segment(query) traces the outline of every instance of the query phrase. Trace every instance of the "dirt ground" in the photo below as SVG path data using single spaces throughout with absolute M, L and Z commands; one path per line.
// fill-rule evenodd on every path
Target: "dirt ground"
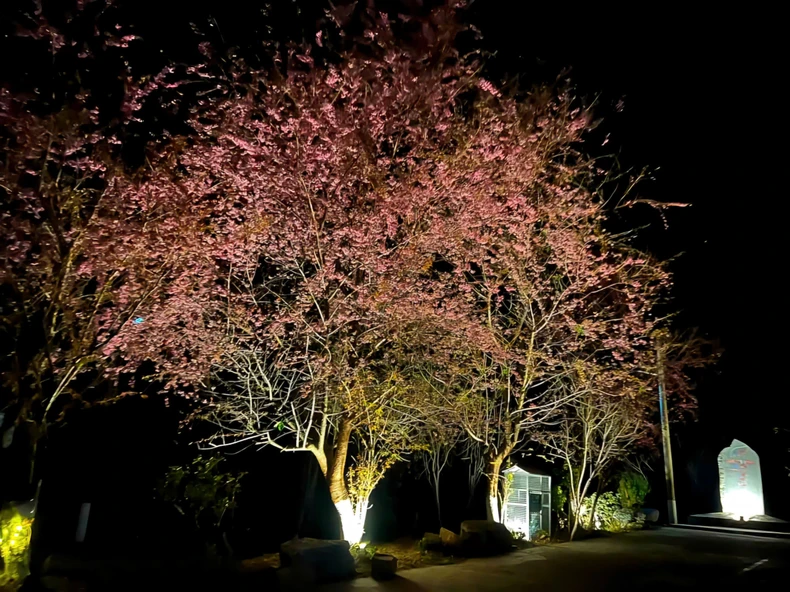
M 357 572 L 361 577 L 370 575 L 372 556 L 376 553 L 390 554 L 398 558 L 398 571 L 421 567 L 452 564 L 462 562 L 463 558 L 432 551 L 422 551 L 419 546 L 419 541 L 411 538 L 402 538 L 393 542 L 383 543 L 369 543 L 362 548 L 352 550 L 356 560 Z M 241 561 L 241 571 L 247 573 L 259 572 L 267 569 L 280 567 L 279 553 L 271 553 Z

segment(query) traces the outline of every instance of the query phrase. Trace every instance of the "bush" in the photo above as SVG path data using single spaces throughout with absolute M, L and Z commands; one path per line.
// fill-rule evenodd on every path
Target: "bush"
M 631 471 L 626 471 L 620 474 L 618 492 L 622 507 L 628 509 L 637 510 L 643 506 L 645 498 L 651 489 L 648 481 L 642 474 Z
M 225 539 L 223 526 L 236 506 L 236 499 L 241 487 L 241 480 L 247 473 L 232 473 L 224 471 L 220 466 L 223 458 L 215 456 L 207 457 L 199 456 L 189 464 L 181 466 L 170 466 L 165 476 L 158 482 L 157 493 L 159 499 L 173 505 L 178 512 L 191 520 L 196 530 L 204 540 L 209 550 L 216 553 L 221 542 L 229 554 L 230 552 Z
M 568 500 L 567 475 L 558 486 L 557 484 L 553 489 L 551 497 L 552 509 L 557 518 L 559 528 L 562 529 L 566 527 L 568 520 L 568 511 L 567 504 Z
M 607 492 L 601 494 L 596 505 L 596 493 L 583 499 L 581 512 L 582 520 L 581 526 L 585 528 L 589 526 L 590 515 L 595 507 L 595 516 L 593 522 L 593 529 L 611 532 L 622 532 L 641 528 L 644 523 L 644 515 L 639 519 L 636 513 L 629 507 L 623 507 L 619 493 Z
M 546 543 L 550 542 L 550 536 L 548 532 L 541 529 L 534 532 L 532 536 L 532 541 L 536 543 Z
M 29 550 L 33 521 L 31 512 L 23 510 L 21 505 L 7 504 L 0 512 L 0 589 L 15 589 L 25 578 L 29 573 Z

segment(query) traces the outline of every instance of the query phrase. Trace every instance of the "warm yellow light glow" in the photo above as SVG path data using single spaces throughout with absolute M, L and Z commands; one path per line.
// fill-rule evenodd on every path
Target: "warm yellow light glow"
M 359 544 L 359 548 L 364 550 L 366 548 L 367 544 L 366 542 L 360 542 Z
M 492 514 L 492 517 L 495 522 L 501 522 L 501 518 L 499 505 L 499 501 L 497 496 L 489 496 L 489 502 Z
M 29 573 L 28 566 L 28 549 L 31 531 L 32 519 L 20 514 L 13 507 L 5 507 L 0 513 L 0 553 L 4 562 L 4 570 L 0 571 L 0 587 L 9 582 L 19 582 Z
M 343 534 L 343 538 L 353 545 L 359 544 L 364 533 L 364 527 L 368 506 L 367 499 L 358 503 L 356 509 L 352 505 L 351 500 L 345 499 L 335 504 L 337 510 L 340 516 Z

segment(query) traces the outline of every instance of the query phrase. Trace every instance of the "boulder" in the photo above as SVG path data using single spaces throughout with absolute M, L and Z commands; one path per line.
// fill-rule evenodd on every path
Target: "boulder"
M 462 541 L 460 536 L 453 532 L 445 528 L 441 528 L 439 534 L 441 541 L 442 546 L 451 548 L 460 546 Z
M 442 546 L 442 540 L 440 534 L 426 532 L 420 542 L 420 547 L 424 550 L 434 551 L 441 550 Z
M 639 511 L 644 514 L 646 522 L 657 523 L 659 519 L 659 510 L 655 509 L 643 508 Z
M 512 550 L 514 541 L 511 534 L 503 524 L 494 521 L 480 520 L 468 520 L 461 523 L 461 539 L 462 547 L 467 554 L 474 555 L 491 555 L 504 553 Z
M 385 580 L 394 578 L 397 570 L 397 559 L 394 555 L 375 553 L 371 561 L 371 575 L 374 580 Z
M 350 552 L 350 547 L 348 542 L 344 540 L 322 540 L 310 538 L 294 539 L 281 544 L 280 555 L 281 567 L 289 569 L 292 577 L 306 583 L 320 583 L 344 579 L 352 578 L 356 575 L 354 559 Z

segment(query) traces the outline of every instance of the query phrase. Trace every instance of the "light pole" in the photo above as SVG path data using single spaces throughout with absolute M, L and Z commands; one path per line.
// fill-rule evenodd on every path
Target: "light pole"
M 667 405 L 665 387 L 665 352 L 663 339 L 659 336 L 657 347 L 658 387 L 664 462 L 666 486 L 667 490 L 667 502 L 668 518 L 669 524 L 677 524 L 677 510 L 674 483 L 674 477 L 671 448 Z

